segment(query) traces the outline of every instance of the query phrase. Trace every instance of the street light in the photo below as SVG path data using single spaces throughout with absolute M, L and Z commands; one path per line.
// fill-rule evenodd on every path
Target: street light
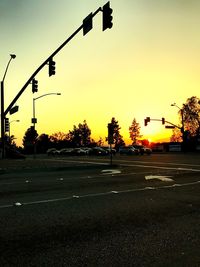
M 183 109 L 181 109 L 176 103 L 172 103 L 174 104 L 171 104 L 171 106 L 175 106 L 176 107 L 180 110 L 181 114 L 182 125 L 181 130 L 182 134 L 184 134 L 184 122 L 183 113 Z
M 43 95 L 42 95 L 36 98 L 33 98 L 33 116 L 32 120 L 34 131 L 35 129 L 35 124 L 37 123 L 37 119 L 35 117 L 35 101 L 40 98 L 50 95 L 61 95 L 61 93 L 48 93 Z M 34 142 L 34 159 L 36 155 L 36 142 Z
M 61 93 L 47 93 L 49 94 L 45 94 L 40 96 L 36 98 L 33 98 L 33 115 L 32 122 L 35 130 L 35 124 L 37 123 L 37 119 L 35 117 L 35 101 L 40 98 L 50 95 L 61 95 Z
M 10 133 L 11 131 L 10 132 L 11 127 L 11 125 L 10 127 L 11 123 L 16 122 L 20 122 L 20 120 L 13 120 L 9 122 L 9 140 L 10 138 Z
M 2 151 L 2 160 L 5 156 L 5 127 L 4 122 L 5 122 L 4 105 L 4 82 L 8 69 L 9 66 L 12 59 L 15 59 L 16 55 L 14 54 L 10 54 L 10 58 L 7 64 L 3 78 L 1 82 L 1 135 Z

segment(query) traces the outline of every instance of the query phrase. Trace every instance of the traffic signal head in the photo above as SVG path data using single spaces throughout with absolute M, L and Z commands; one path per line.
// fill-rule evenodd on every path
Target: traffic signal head
M 110 2 L 107 2 L 103 7 L 103 31 L 107 29 L 107 28 L 111 29 L 113 25 L 112 20 L 113 19 L 112 15 L 111 15 L 113 11 L 110 7 Z
M 165 122 L 165 118 L 162 118 L 162 123 L 164 126 Z
M 83 21 L 83 35 L 85 35 L 92 29 L 93 25 L 93 19 L 92 21 L 93 17 L 93 15 L 91 12 Z
M 56 62 L 52 60 L 54 59 L 50 58 L 49 63 L 49 76 L 55 75 L 56 71 L 55 73 L 55 66 Z
M 38 81 L 34 79 L 32 81 L 32 93 L 34 93 L 38 91 Z
M 149 122 L 150 122 L 150 117 L 146 117 L 146 121 Z
M 148 123 L 147 119 L 144 119 L 144 126 L 147 126 L 148 124 Z
M 9 132 L 9 118 L 5 118 L 5 132 Z

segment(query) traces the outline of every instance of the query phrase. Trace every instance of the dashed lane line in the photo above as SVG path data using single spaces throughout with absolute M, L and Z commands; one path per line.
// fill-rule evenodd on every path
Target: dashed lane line
M 123 190 L 119 191 L 113 190 L 108 192 L 94 193 L 82 195 L 75 195 L 67 197 L 61 198 L 50 199 L 34 201 L 26 202 L 21 203 L 19 202 L 13 203 L 14 204 L 2 205 L 1 204 L 0 209 L 15 207 L 19 208 L 20 207 L 28 205 L 40 204 L 47 203 L 62 201 L 70 200 L 74 199 L 78 199 L 92 197 L 96 197 L 114 194 L 119 194 L 135 192 L 143 191 L 148 190 L 152 190 L 167 189 L 177 187 L 183 187 L 188 186 L 195 185 L 200 183 L 200 180 L 198 181 L 188 183 L 178 184 L 169 185 L 154 187 L 146 187 L 134 189 Z M 16 205 L 17 203 L 20 203 L 20 204 L 21 205 Z

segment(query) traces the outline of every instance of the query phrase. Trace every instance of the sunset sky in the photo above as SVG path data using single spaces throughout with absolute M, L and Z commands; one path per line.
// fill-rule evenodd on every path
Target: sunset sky
M 160 122 L 150 122 L 148 126 L 144 128 L 144 118 L 148 116 L 155 119 L 163 118 L 178 125 L 179 121 L 177 107 L 170 107 L 175 101 L 180 108 L 191 95 L 199 97 L 200 75 L 200 0 L 115 0 L 110 1 L 113 12 L 113 28 L 102 32 L 102 12 L 98 13 L 93 20 L 93 28 L 85 37 L 80 31 L 54 58 L 56 65 L 56 75 L 48 77 L 48 66 L 42 69 L 36 77 L 38 81 L 38 93 L 32 94 L 32 88 L 30 84 L 17 102 L 20 111 L 8 117 L 10 121 L 21 120 L 11 124 L 11 134 L 15 135 L 17 144 L 21 144 L 25 132 L 31 125 L 31 119 L 33 115 L 33 98 L 48 93 L 61 93 L 61 96 L 51 95 L 35 100 L 37 121 L 36 128 L 39 134 L 45 133 L 50 135 L 59 131 L 67 133 L 73 126 L 86 120 L 92 132 L 92 137 L 96 139 L 103 138 L 107 135 L 107 125 L 114 116 L 121 127 L 121 133 L 127 143 L 129 139 L 128 129 L 134 117 L 140 123 L 142 138 L 148 138 L 152 141 L 169 138 L 172 132 L 164 127 Z M 105 4 L 108 0 L 56 0 L 0 0 L 0 80 L 3 77 L 10 53 L 16 54 L 16 58 L 12 60 L 5 80 L 5 109 L 39 65 L 44 61 L 82 24 L 82 20 L 89 14 Z

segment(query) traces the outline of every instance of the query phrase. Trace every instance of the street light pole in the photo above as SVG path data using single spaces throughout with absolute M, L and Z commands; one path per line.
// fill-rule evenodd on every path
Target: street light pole
M 40 98 L 50 95 L 61 95 L 61 93 L 49 93 L 45 94 L 35 98 L 33 98 L 33 117 L 32 122 L 35 130 L 35 123 L 37 123 L 37 120 L 35 116 L 35 101 Z
M 5 120 L 4 103 L 4 82 L 8 69 L 9 66 L 12 59 L 13 59 L 17 56 L 13 54 L 10 54 L 10 58 L 7 65 L 3 78 L 1 82 L 1 135 L 2 151 L 2 159 L 5 158 Z
M 171 103 L 171 106 L 175 106 L 176 107 L 180 110 L 181 114 L 181 121 L 182 125 L 181 130 L 182 134 L 184 134 L 184 122 L 183 113 L 183 109 L 182 109 L 177 105 L 175 104 L 177 103 L 173 103 L 172 105 Z
M 183 111 L 183 107 L 182 109 L 177 105 L 175 104 L 177 103 L 173 103 L 173 104 L 170 105 L 173 106 L 174 106 L 178 108 L 181 113 L 182 127 L 181 126 L 182 139 L 183 151 L 186 151 L 187 149 L 187 147 L 186 144 L 187 146 L 186 141 L 188 140 L 186 140 L 184 123 Z
M 46 94 L 45 94 L 35 98 L 33 98 L 33 116 L 32 120 L 34 131 L 35 129 L 35 125 L 37 122 L 37 120 L 35 116 L 35 101 L 40 98 L 50 95 L 61 95 L 61 93 L 48 93 Z M 34 159 L 36 156 L 36 142 L 34 142 Z
M 16 122 L 20 122 L 20 120 L 13 120 L 9 122 L 9 140 L 11 135 L 10 134 L 11 130 L 10 132 L 11 127 L 11 123 Z

